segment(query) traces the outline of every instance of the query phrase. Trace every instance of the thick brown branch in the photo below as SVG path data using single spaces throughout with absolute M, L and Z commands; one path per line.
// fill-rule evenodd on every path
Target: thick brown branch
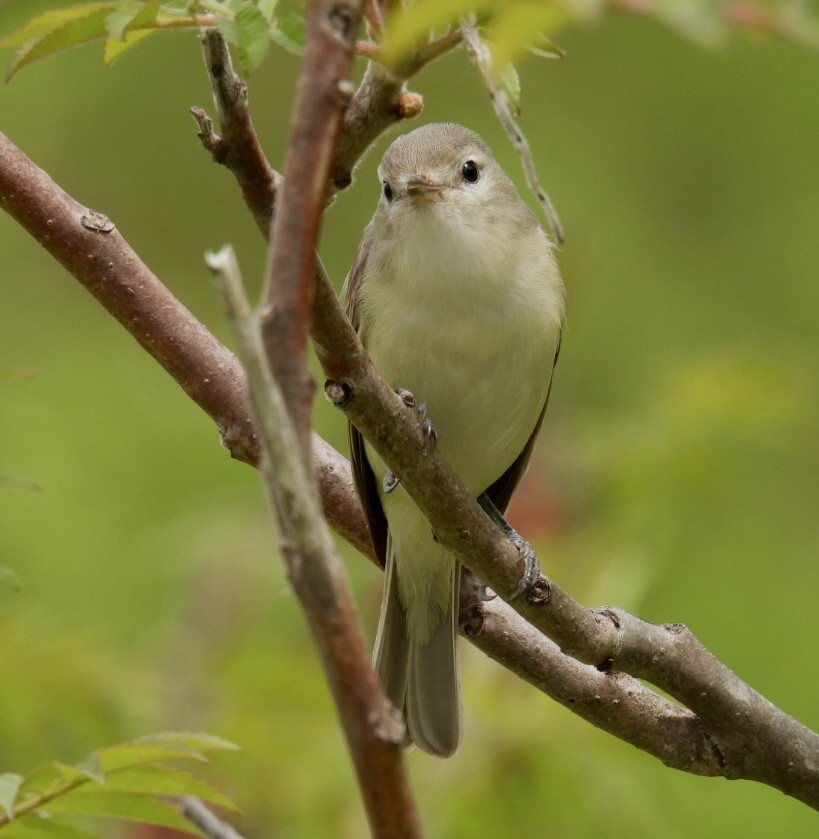
M 473 603 L 465 609 L 462 601 L 461 623 L 473 644 L 499 663 L 590 723 L 655 756 L 667 766 L 695 774 L 716 776 L 724 774 L 723 755 L 713 742 L 701 720 L 691 711 L 680 707 L 647 688 L 637 680 L 623 672 L 605 671 L 581 663 L 562 652 L 556 644 L 525 621 L 504 602 L 497 599 L 488 603 Z
M 102 232 L 105 228 L 88 215 L 90 229 L 81 225 L 86 211 L 58 189 L 51 181 L 0 134 L 0 203 L 106 306 L 217 423 L 234 456 L 255 464 L 259 450 L 248 421 L 248 409 L 244 381 L 234 358 L 172 296 L 145 267 L 115 232 Z M 548 580 L 541 577 L 533 603 L 520 610 L 551 612 L 551 617 L 537 617 L 538 624 L 550 627 L 549 634 L 584 660 L 601 663 L 601 655 L 640 674 L 652 670 L 656 658 L 667 672 L 664 680 L 685 685 L 687 652 L 703 666 L 691 684 L 717 698 L 718 720 L 708 706 L 700 709 L 695 698 L 691 702 L 703 715 L 699 722 L 707 738 L 713 733 L 714 755 L 729 754 L 730 777 L 753 777 L 776 786 L 817 808 L 819 751 L 816 737 L 749 689 L 718 662 L 709 666 L 710 655 L 685 637 L 678 645 L 672 636 L 688 634 L 675 628 L 651 627 L 611 609 L 597 614 L 579 607 Z M 537 639 L 511 631 L 506 623 L 483 618 L 478 644 L 487 641 L 486 648 L 526 678 L 536 682 L 537 661 L 519 648 Z M 608 707 L 581 701 L 597 680 L 604 685 L 617 684 L 623 677 L 580 664 L 577 674 L 586 673 L 588 679 L 566 689 L 566 705 L 572 708 L 571 693 L 577 689 L 578 703 L 590 721 L 640 746 L 640 731 L 614 723 Z M 667 761 L 691 772 L 710 765 L 711 757 L 684 720 L 673 730 L 690 740 L 691 765 Z M 394 412 L 397 421 L 412 442 L 407 448 L 411 453 L 418 440 L 389 393 L 373 424 Z M 353 363 L 348 381 L 341 381 L 341 390 L 353 403 L 370 385 L 360 386 L 359 377 L 366 374 Z M 783 738 L 790 738 L 798 772 L 781 774 L 783 762 L 770 756 L 781 751 Z M 341 497 L 349 500 L 349 475 L 339 481 L 336 465 L 327 471 Z M 577 638 L 573 628 L 576 617 L 582 627 L 593 629 L 590 644 Z M 443 507 L 460 523 L 471 524 L 454 503 Z M 347 535 L 361 542 L 361 517 L 347 528 Z M 476 555 L 474 565 L 489 582 L 491 578 Z M 649 627 L 645 648 L 633 639 Z M 682 666 L 683 676 L 669 680 L 669 672 Z M 497 555 L 514 564 L 514 556 L 503 550 Z M 734 729 L 729 722 L 748 712 Z M 345 515 L 333 520 L 334 528 L 346 521 Z M 744 757 L 730 763 L 731 750 Z M 676 751 L 683 755 L 687 745 L 682 741 Z M 759 766 L 770 760 L 767 776 Z M 472 539 L 463 526 L 459 532 Z M 518 617 L 515 626 L 526 626 Z M 708 696 L 699 700 L 709 706 Z
M 305 457 L 309 457 L 312 400 L 314 387 L 306 362 L 309 311 L 317 237 L 343 115 L 354 88 L 349 78 L 355 40 L 361 16 L 362 0 L 315 0 L 309 4 L 307 42 L 296 93 L 291 133 L 284 166 L 284 179 L 277 198 L 279 206 L 273 220 L 264 307 L 261 312 L 261 328 L 272 369 L 283 390 Z
M 282 536 L 282 552 L 292 584 L 314 636 L 359 777 L 361 790 L 374 836 L 383 839 L 420 837 L 420 828 L 402 759 L 404 724 L 399 712 L 391 706 L 371 666 L 344 568 L 319 509 L 312 481 L 304 466 L 284 393 L 271 374 L 257 321 L 247 301 L 232 249 L 227 248 L 207 260 L 217 280 L 248 378 L 252 408 L 260 433 L 262 452 L 260 467 Z
M 209 261 L 225 288 L 225 299 L 250 383 L 250 394 L 263 445 L 261 467 L 284 538 L 282 551 L 290 579 L 314 636 L 343 726 L 373 834 L 377 837 L 417 837 L 421 830 L 402 760 L 403 722 L 388 701 L 372 669 L 342 565 L 312 498 L 312 491 L 300 463 L 310 461 L 312 382 L 306 359 L 308 327 L 315 248 L 342 116 L 352 89 L 348 76 L 361 10 L 361 0 L 314 0 L 309 7 L 308 37 L 297 90 L 289 144 L 270 237 L 267 284 L 256 330 L 235 264 L 228 251 Z M 230 121 L 235 105 L 221 89 L 216 93 L 228 112 L 219 117 Z M 240 115 L 240 122 L 252 131 L 249 121 Z M 217 82 L 224 85 L 224 71 Z
M 107 225 L 94 224 L 88 210 L 72 198 L 0 132 L 0 205 L 96 297 L 99 301 L 217 424 L 223 443 L 233 457 L 252 465 L 258 465 L 259 445 L 251 419 L 245 377 L 239 362 L 156 277 L 117 231 L 101 232 Z M 314 463 L 326 514 L 332 526 L 363 553 L 372 556 L 372 548 L 360 506 L 352 494 L 352 482 L 348 462 L 319 437 L 314 435 Z
M 648 681 L 666 691 L 696 713 L 723 760 L 723 774 L 765 782 L 819 809 L 819 737 L 768 702 L 717 660 L 682 627 L 655 626 L 615 609 L 586 610 L 543 573 L 522 597 L 512 602 L 513 609 L 581 663 L 622 671 Z M 425 449 L 417 420 L 373 368 L 328 284 L 316 281 L 312 325 L 320 360 L 329 379 L 325 392 L 366 437 L 426 515 L 439 541 L 495 590 L 508 597 L 521 577 L 521 559 L 435 451 Z

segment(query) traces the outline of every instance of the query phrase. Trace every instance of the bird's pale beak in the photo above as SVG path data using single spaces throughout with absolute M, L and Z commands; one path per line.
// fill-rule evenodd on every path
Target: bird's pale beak
M 444 186 L 431 180 L 427 177 L 418 175 L 408 178 L 406 182 L 406 191 L 408 195 L 419 200 L 430 201 L 439 201 L 443 199 Z

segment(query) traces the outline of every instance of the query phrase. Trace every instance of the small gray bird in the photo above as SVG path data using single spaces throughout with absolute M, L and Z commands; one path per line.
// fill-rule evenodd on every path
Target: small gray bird
M 477 133 L 455 124 L 428 124 L 394 140 L 380 163 L 381 196 L 375 214 L 365 231 L 342 293 L 348 314 L 377 369 L 393 387 L 410 390 L 428 408 L 441 454 L 475 497 L 484 496 L 502 513 L 526 468 L 545 410 L 564 322 L 565 292 L 547 235 Z M 374 663 L 389 699 L 405 713 L 409 737 L 423 751 L 443 757 L 454 754 L 461 740 L 461 709 L 456 650 L 460 570 L 457 562 L 434 538 L 429 523 L 385 464 L 351 425 L 349 431 L 354 477 L 379 556 L 386 567 L 385 590 L 375 646 Z

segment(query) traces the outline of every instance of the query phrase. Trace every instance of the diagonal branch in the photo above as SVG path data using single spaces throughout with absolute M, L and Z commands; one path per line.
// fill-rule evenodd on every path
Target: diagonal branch
M 336 704 L 358 777 L 373 835 L 382 839 L 420 837 L 421 830 L 402 760 L 403 719 L 390 704 L 369 662 L 369 654 L 355 614 L 355 607 L 342 562 L 335 549 L 315 496 L 313 484 L 306 470 L 283 389 L 274 379 L 267 360 L 260 323 L 250 309 L 232 249 L 228 248 L 206 259 L 217 282 L 247 375 L 253 411 L 260 433 L 262 452 L 260 468 L 284 539 L 282 551 L 291 581 L 314 636 Z
M 100 302 L 181 387 L 187 395 L 213 419 L 220 432 L 222 443 L 235 459 L 257 466 L 260 447 L 251 418 L 245 375 L 237 358 L 173 295 L 139 257 L 115 228 L 103 233 L 108 225 L 91 224 L 90 211 L 72 198 L 0 132 L 0 206 L 24 228 Z M 353 495 L 349 463 L 320 437 L 313 434 L 314 464 L 326 513 L 332 526 L 367 556 L 373 553 L 361 508 Z
M 362 8 L 362 0 L 313 0 L 308 7 L 308 35 L 297 87 L 290 136 L 284 166 L 284 180 L 277 197 L 279 212 L 274 214 L 269 246 L 267 278 L 261 313 L 261 329 L 271 366 L 284 393 L 304 457 L 308 459 L 314 386 L 306 361 L 309 315 L 316 244 L 344 112 L 354 90 L 349 74 Z
M 666 763 L 691 772 L 751 778 L 769 783 L 817 807 L 815 755 L 819 752 L 819 738 L 770 704 L 716 660 L 682 627 L 656 627 L 612 608 L 592 612 L 579 605 L 543 574 L 524 601 L 513 604 L 519 613 L 580 661 L 559 669 L 553 660 L 551 673 L 560 672 L 561 678 L 546 679 L 543 667 L 535 670 L 522 642 L 535 629 L 516 619 L 517 633 L 508 632 L 511 611 L 506 608 L 502 632 L 491 612 L 473 608 L 466 616 L 462 612 L 462 624 L 478 646 L 576 711 L 583 707 L 586 718 L 661 758 Z M 390 388 L 378 377 L 341 310 L 325 275 L 318 264 L 310 325 L 325 372 L 331 380 L 327 393 L 361 429 L 419 503 L 442 542 L 498 591 L 513 592 L 520 577 L 519 558 L 435 452 L 420 458 L 420 430 Z M 606 708 L 577 702 L 579 696 L 602 679 L 618 700 Z M 626 676 L 625 672 L 648 680 L 672 694 L 699 715 L 683 711 Z M 635 724 L 635 720 L 661 711 L 660 720 L 672 721 L 679 738 L 669 747 L 666 727 Z M 771 759 L 779 744 L 776 731 L 788 731 L 790 744 Z M 624 672 L 601 675 L 596 666 L 610 671 L 615 667 Z M 744 728 L 736 723 L 738 712 L 748 721 Z
M 614 607 L 590 610 L 579 604 L 542 572 L 525 593 L 509 603 L 522 617 L 580 662 L 606 670 L 616 669 L 661 688 L 696 714 L 720 755 L 724 776 L 768 783 L 819 810 L 819 737 L 758 694 L 709 652 L 681 625 L 655 626 Z M 320 281 L 315 287 L 312 323 L 319 359 L 329 379 L 325 389 L 328 397 L 360 430 L 425 514 L 438 540 L 494 590 L 509 598 L 522 576 L 522 559 L 435 451 L 425 451 L 421 429 L 414 415 L 375 371 L 330 287 Z
M 551 581 L 541 577 L 534 602 L 521 609 L 552 613 L 536 619 L 560 645 L 582 659 L 632 670 L 646 678 L 659 668 L 661 681 L 671 681 L 674 695 L 699 691 L 707 696 L 690 700 L 699 716 L 690 721 L 690 712 L 677 710 L 679 722 L 653 738 L 644 737 L 647 719 L 673 712 L 674 704 L 662 705 L 653 693 L 646 698 L 643 723 L 628 678 L 613 670 L 604 673 L 589 665 L 577 665 L 555 645 L 542 644 L 543 636 L 501 602 L 478 607 L 465 625 L 477 632 L 473 642 L 551 695 L 598 726 L 646 750 L 673 766 L 697 773 L 752 778 L 767 783 L 819 808 L 819 746 L 816 736 L 758 696 L 678 627 L 652 627 L 613 609 L 592 613 L 572 603 Z M 95 222 L 80 206 L 0 134 L 0 205 L 49 250 L 122 324 L 216 422 L 235 457 L 256 464 L 259 448 L 250 423 L 245 381 L 236 360 L 159 282 L 115 231 Z M 349 476 L 340 472 L 345 460 L 336 455 L 336 462 L 321 467 L 322 479 L 329 479 L 337 492 L 329 504 L 322 484 L 326 508 L 331 516 L 336 502 L 347 502 L 350 511 L 359 509 L 350 494 Z M 391 411 L 409 439 L 408 449 L 418 460 L 416 429 L 402 418 L 403 408 L 387 397 L 380 415 L 389 432 Z M 454 501 L 439 512 L 463 524 L 453 532 L 474 543 L 469 512 Z M 367 549 L 360 510 L 355 524 L 348 523 L 344 514 L 333 518 L 334 528 L 347 524 L 345 536 Z M 349 381 L 340 383 L 354 402 L 371 386 L 360 382 L 361 371 L 352 364 Z M 593 630 L 589 643 L 574 636 L 572 622 Z M 477 552 L 472 563 L 489 583 L 492 571 L 485 575 Z M 500 557 L 514 564 L 515 557 L 499 545 Z M 609 690 L 598 703 L 594 698 L 595 686 Z M 335 315 L 329 319 L 344 334 L 344 321 Z M 331 449 L 326 446 L 313 455 L 322 459 Z M 495 608 L 501 609 L 503 620 L 493 617 Z M 691 690 L 684 684 L 691 674 Z M 679 737 L 670 745 L 664 738 Z

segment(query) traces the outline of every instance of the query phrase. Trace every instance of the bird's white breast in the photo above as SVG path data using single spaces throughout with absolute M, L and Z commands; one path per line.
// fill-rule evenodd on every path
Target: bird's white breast
M 408 389 L 427 406 L 444 458 L 474 494 L 482 492 L 511 465 L 529 438 L 545 402 L 563 317 L 563 289 L 543 231 L 523 250 L 508 247 L 501 230 L 494 246 L 466 224 L 447 224 L 432 209 L 416 214 L 396 235 L 402 236 L 401 247 L 374 248 L 367 265 L 366 292 L 361 294 L 361 323 L 369 354 L 390 385 Z

